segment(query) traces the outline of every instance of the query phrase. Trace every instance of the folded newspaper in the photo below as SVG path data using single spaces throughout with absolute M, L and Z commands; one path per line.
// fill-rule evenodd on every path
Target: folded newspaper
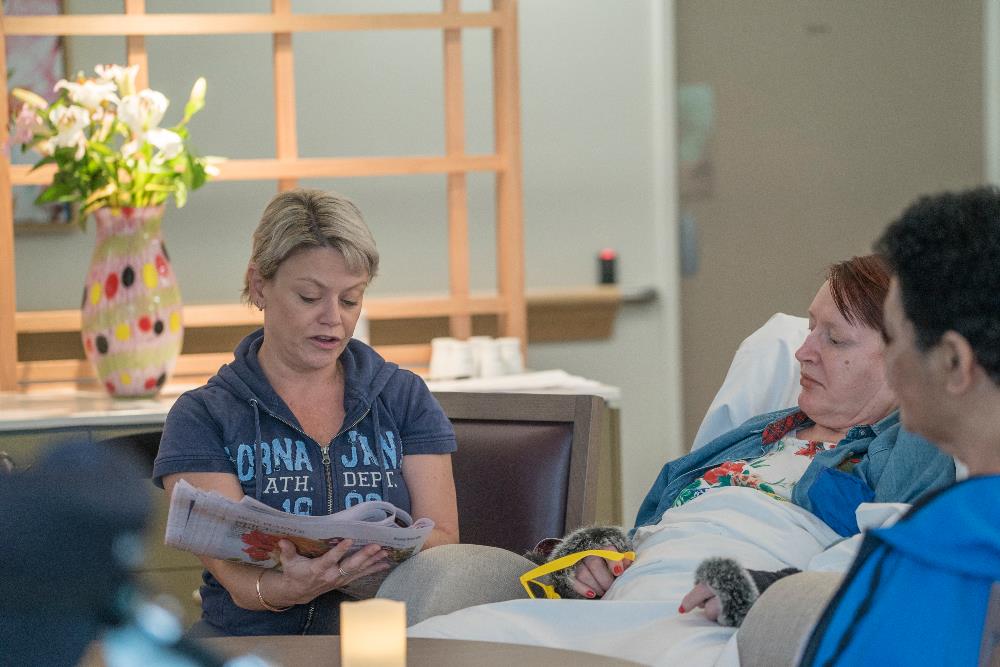
M 165 544 L 201 555 L 269 568 L 280 567 L 278 540 L 285 539 L 294 544 L 299 554 L 309 557 L 321 556 L 345 538 L 353 541 L 349 554 L 372 542 L 381 545 L 393 567 L 418 552 L 435 524 L 430 518 L 413 519 L 408 513 L 386 501 L 366 501 L 331 515 L 307 516 L 286 513 L 247 496 L 236 502 L 215 492 L 201 490 L 180 479 L 174 487 L 171 497 L 165 536 Z M 386 573 L 353 582 L 346 592 L 360 596 L 371 593 Z

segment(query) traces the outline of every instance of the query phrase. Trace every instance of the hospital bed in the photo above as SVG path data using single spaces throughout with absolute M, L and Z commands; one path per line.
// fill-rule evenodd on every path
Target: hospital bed
M 855 554 L 851 540 L 844 541 L 820 520 L 792 503 L 777 503 L 749 489 L 721 489 L 668 514 L 657 529 L 637 533 L 638 558 L 600 603 L 583 600 L 525 600 L 514 582 L 527 563 L 512 553 L 487 576 L 490 581 L 507 582 L 495 602 L 425 619 L 410 628 L 411 636 L 488 640 L 582 650 L 652 665 L 793 665 L 797 652 Z M 693 446 L 698 447 L 750 417 L 796 404 L 799 368 L 793 354 L 807 334 L 807 320 L 778 313 L 740 345 L 726 378 L 700 427 Z M 707 621 L 701 613 L 678 614 L 677 603 L 692 584 L 691 573 L 706 554 L 734 557 L 749 568 L 777 570 L 790 565 L 807 571 L 776 583 L 754 606 L 739 632 Z M 891 523 L 907 507 L 901 504 L 872 504 L 858 511 L 859 526 L 869 528 Z M 987 661 L 1000 635 L 1000 609 L 996 610 L 984 638 L 984 656 Z M 474 587 L 485 580 L 467 561 L 450 585 Z M 724 517 L 739 506 L 743 519 L 736 527 Z M 395 575 L 397 584 L 408 575 L 402 567 Z M 429 567 L 427 572 L 443 569 L 440 563 Z M 995 607 L 1000 607 L 1000 591 L 994 597 Z M 388 597 L 406 597 L 400 590 Z M 413 568 L 426 563 L 414 558 Z M 746 512 L 748 502 L 754 511 Z

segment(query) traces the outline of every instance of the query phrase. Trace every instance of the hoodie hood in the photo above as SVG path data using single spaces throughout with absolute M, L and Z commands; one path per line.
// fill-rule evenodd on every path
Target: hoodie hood
M 298 422 L 288 407 L 266 380 L 258 359 L 258 353 L 264 338 L 264 329 L 259 329 L 243 339 L 234 352 L 235 360 L 221 367 L 218 373 L 209 380 L 209 386 L 217 385 L 248 402 L 255 400 L 263 407 L 276 416 L 299 428 Z M 353 423 L 371 409 L 374 402 L 398 369 L 398 365 L 385 360 L 368 346 L 352 338 L 339 359 L 343 368 L 345 380 L 345 424 Z
M 245 337 L 234 352 L 234 361 L 222 367 L 215 377 L 209 379 L 208 387 L 219 386 L 252 406 L 255 432 L 254 446 L 254 471 L 264 470 L 261 430 L 261 410 L 305 435 L 303 428 L 287 405 L 267 381 L 257 355 L 265 336 L 262 328 Z M 366 345 L 352 338 L 339 358 L 344 373 L 345 391 L 344 399 L 345 415 L 342 431 L 353 428 L 370 414 L 373 424 L 373 445 L 377 450 L 381 429 L 379 396 L 399 367 L 395 364 L 387 361 Z M 381 499 L 389 498 L 389 475 L 382 457 L 380 475 Z M 263 474 L 255 474 L 254 497 L 260 501 L 266 488 Z M 328 510 L 335 511 L 340 505 L 333 499 Z M 322 449 L 333 443 L 317 443 Z
M 893 548 L 917 561 L 959 574 L 992 580 L 1000 580 L 1000 525 L 996 508 L 1000 506 L 1000 475 L 970 478 L 949 487 L 928 499 L 891 528 L 873 531 L 873 535 Z

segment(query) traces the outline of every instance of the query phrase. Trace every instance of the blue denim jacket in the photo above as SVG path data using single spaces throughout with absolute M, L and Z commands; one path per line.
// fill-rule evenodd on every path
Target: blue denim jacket
M 912 502 L 928 491 L 946 486 L 955 480 L 954 461 L 927 441 L 902 429 L 896 411 L 875 424 L 853 426 L 835 448 L 818 453 L 792 492 L 792 501 L 822 519 L 842 536 L 859 533 L 854 511 L 861 502 Z M 706 471 L 728 461 L 754 459 L 766 453 L 770 445 L 765 443 L 764 432 L 768 428 L 799 412 L 797 407 L 757 416 L 685 456 L 664 465 L 638 511 L 635 528 L 657 523 L 683 489 Z M 812 421 L 803 416 L 802 427 L 813 425 Z M 861 459 L 852 468 L 850 463 L 852 459 Z

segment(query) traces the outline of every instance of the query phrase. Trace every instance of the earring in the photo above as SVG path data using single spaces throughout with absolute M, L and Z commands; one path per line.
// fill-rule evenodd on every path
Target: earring
M 254 304 L 258 309 L 259 311 L 263 311 L 264 309 L 264 305 L 262 302 L 258 302 Z

